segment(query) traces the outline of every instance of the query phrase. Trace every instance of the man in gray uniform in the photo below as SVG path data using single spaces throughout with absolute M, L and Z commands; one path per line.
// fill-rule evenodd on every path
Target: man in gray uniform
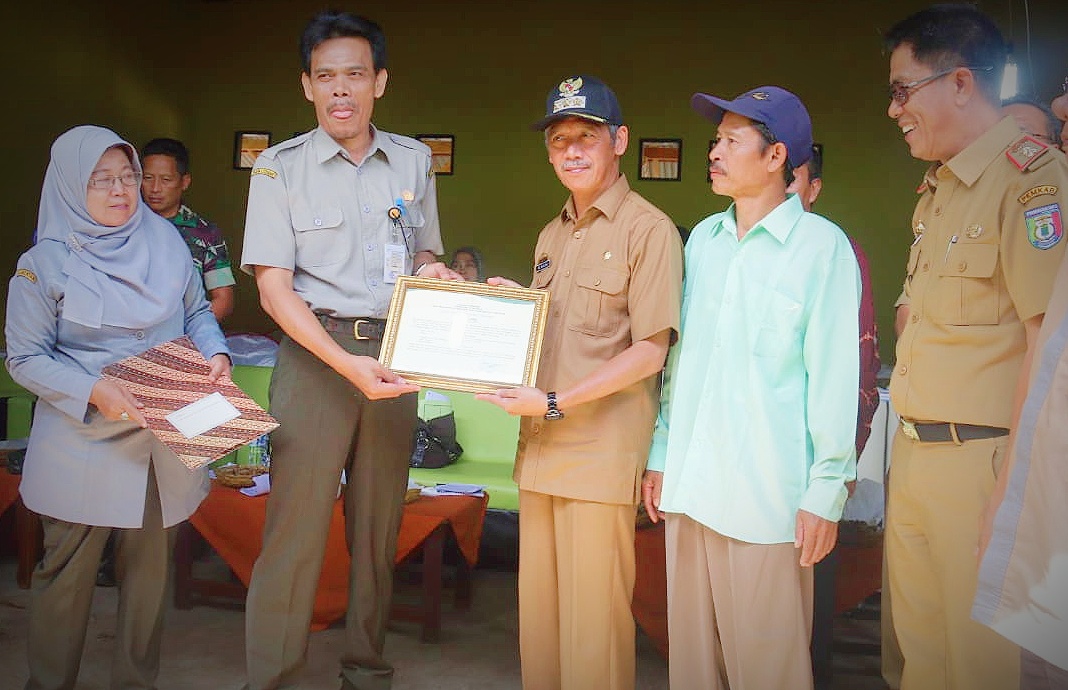
M 246 641 L 249 688 L 260 690 L 298 685 L 329 524 L 342 470 L 346 470 L 345 515 L 351 565 L 345 648 L 341 661 L 342 688 L 388 688 L 394 671 L 382 654 L 392 589 L 392 569 L 416 414 L 416 389 L 376 362 L 393 285 L 402 273 L 456 279 L 460 277 L 435 259 L 442 252 L 429 148 L 415 140 L 376 129 L 370 122 L 375 100 L 383 95 L 387 80 L 384 34 L 374 22 L 346 13 L 324 11 L 307 24 L 301 41 L 303 89 L 316 111 L 317 129 L 265 150 L 252 169 L 241 269 L 255 276 L 263 308 L 285 332 L 271 384 L 271 412 L 282 424 L 272 435 L 272 490 L 268 503 L 262 550 L 254 568 L 247 598 Z

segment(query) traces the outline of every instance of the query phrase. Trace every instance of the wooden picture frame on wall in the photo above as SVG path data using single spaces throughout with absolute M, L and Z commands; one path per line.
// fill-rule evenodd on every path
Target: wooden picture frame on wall
M 267 131 L 241 130 L 235 132 L 233 158 L 233 169 L 238 170 L 251 170 L 258 155 L 269 147 L 271 142 L 271 133 Z
M 418 134 L 415 138 L 430 147 L 432 159 L 432 171 L 437 175 L 454 175 L 454 167 L 455 136 L 450 134 Z
M 676 138 L 641 138 L 639 142 L 639 165 L 638 178 L 642 180 L 665 181 L 681 181 L 682 139 Z

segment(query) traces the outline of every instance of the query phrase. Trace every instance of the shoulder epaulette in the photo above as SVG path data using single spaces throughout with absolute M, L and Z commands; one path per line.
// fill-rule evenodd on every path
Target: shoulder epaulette
M 304 143 L 311 137 L 315 130 L 311 130 L 271 146 L 263 151 L 261 155 L 269 159 L 273 159 L 277 158 L 277 154 L 282 151 L 294 148 Z
M 1021 171 L 1025 171 L 1051 147 L 1029 135 L 1025 134 L 1013 143 L 1006 151 L 1006 155 L 1011 162 Z
M 424 153 L 429 154 L 430 149 L 425 143 L 415 138 L 389 132 L 383 132 L 392 143 L 407 149 Z

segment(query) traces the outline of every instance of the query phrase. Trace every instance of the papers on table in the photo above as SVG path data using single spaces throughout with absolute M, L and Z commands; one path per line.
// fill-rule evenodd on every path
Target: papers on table
M 467 484 L 466 483 L 444 483 L 431 487 L 424 487 L 421 492 L 421 495 L 426 496 L 460 495 L 483 496 L 485 487 L 484 485 Z
M 269 473 L 265 473 L 253 477 L 254 486 L 241 488 L 238 490 L 244 495 L 252 497 L 262 495 L 270 492 L 270 477 Z

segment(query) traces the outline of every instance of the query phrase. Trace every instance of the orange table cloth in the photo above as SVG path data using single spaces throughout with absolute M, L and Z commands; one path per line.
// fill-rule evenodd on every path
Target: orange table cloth
M 19 495 L 18 490 L 20 479 L 19 475 L 12 475 L 4 468 L 0 468 L 0 515 L 2 515 L 10 506 L 14 504 Z
M 250 580 L 253 566 L 261 548 L 267 496 L 248 497 L 236 490 L 213 482 L 211 491 L 190 521 L 247 587 Z M 463 557 L 472 566 L 476 565 L 488 497 L 458 496 L 421 497 L 404 506 L 395 562 L 400 563 L 413 553 L 440 524 L 446 523 L 451 527 Z M 345 538 L 343 505 L 340 499 L 335 503 L 326 545 L 326 550 L 314 607 L 312 629 L 321 630 L 343 617 L 347 607 L 348 581 L 350 563 Z

